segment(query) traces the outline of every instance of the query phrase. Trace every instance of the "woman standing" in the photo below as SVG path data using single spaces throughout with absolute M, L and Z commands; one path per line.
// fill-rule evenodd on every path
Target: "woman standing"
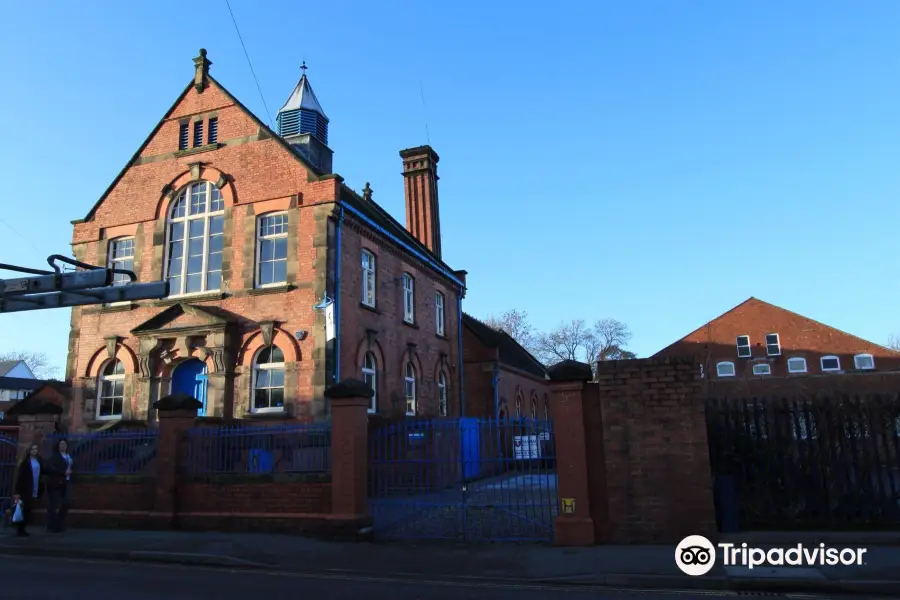
M 26 529 L 30 515 L 36 501 L 42 495 L 43 487 L 41 480 L 41 476 L 44 469 L 44 462 L 39 453 L 37 444 L 30 446 L 28 455 L 21 461 L 18 467 L 14 489 L 17 501 L 21 503 L 23 520 L 15 523 L 18 537 L 28 537 Z
M 72 472 L 72 459 L 68 452 L 67 440 L 61 438 L 55 446 L 53 454 L 47 466 L 49 478 L 47 486 L 49 494 L 49 498 L 47 514 L 47 529 L 55 533 L 65 531 L 65 521 L 70 505 L 70 483 Z

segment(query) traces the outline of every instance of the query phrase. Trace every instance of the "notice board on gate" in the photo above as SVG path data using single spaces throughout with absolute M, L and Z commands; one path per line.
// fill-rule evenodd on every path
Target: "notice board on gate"
M 515 460 L 532 460 L 541 458 L 541 447 L 538 435 L 526 435 L 522 436 L 514 436 L 514 456 Z

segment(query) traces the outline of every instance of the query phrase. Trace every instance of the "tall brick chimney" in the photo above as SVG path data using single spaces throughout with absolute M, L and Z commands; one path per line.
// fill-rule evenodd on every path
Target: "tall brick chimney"
M 441 241 L 439 212 L 437 164 L 440 158 L 429 145 L 399 151 L 403 164 L 403 174 L 405 181 L 406 227 L 409 232 L 432 252 L 437 258 L 441 259 Z

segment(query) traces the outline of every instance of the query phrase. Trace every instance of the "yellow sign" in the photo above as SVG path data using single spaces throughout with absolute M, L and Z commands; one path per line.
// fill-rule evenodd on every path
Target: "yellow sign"
M 562 498 L 562 512 L 565 514 L 575 514 L 575 498 Z

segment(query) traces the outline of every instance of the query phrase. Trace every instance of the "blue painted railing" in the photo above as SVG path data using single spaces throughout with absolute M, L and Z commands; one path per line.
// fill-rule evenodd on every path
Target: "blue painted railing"
M 316 424 L 288 424 L 272 426 L 247 426 L 243 425 L 193 428 L 188 433 L 188 449 L 185 470 L 190 475 L 203 475 L 249 473 L 330 473 L 331 463 L 331 429 L 328 423 Z
M 158 429 L 144 429 L 128 431 L 111 431 L 63 435 L 57 434 L 49 436 L 45 441 L 45 456 L 49 457 L 60 439 L 66 439 L 68 443 L 68 451 L 73 460 L 73 471 L 78 474 L 113 475 L 151 473 L 153 461 L 157 452 Z

